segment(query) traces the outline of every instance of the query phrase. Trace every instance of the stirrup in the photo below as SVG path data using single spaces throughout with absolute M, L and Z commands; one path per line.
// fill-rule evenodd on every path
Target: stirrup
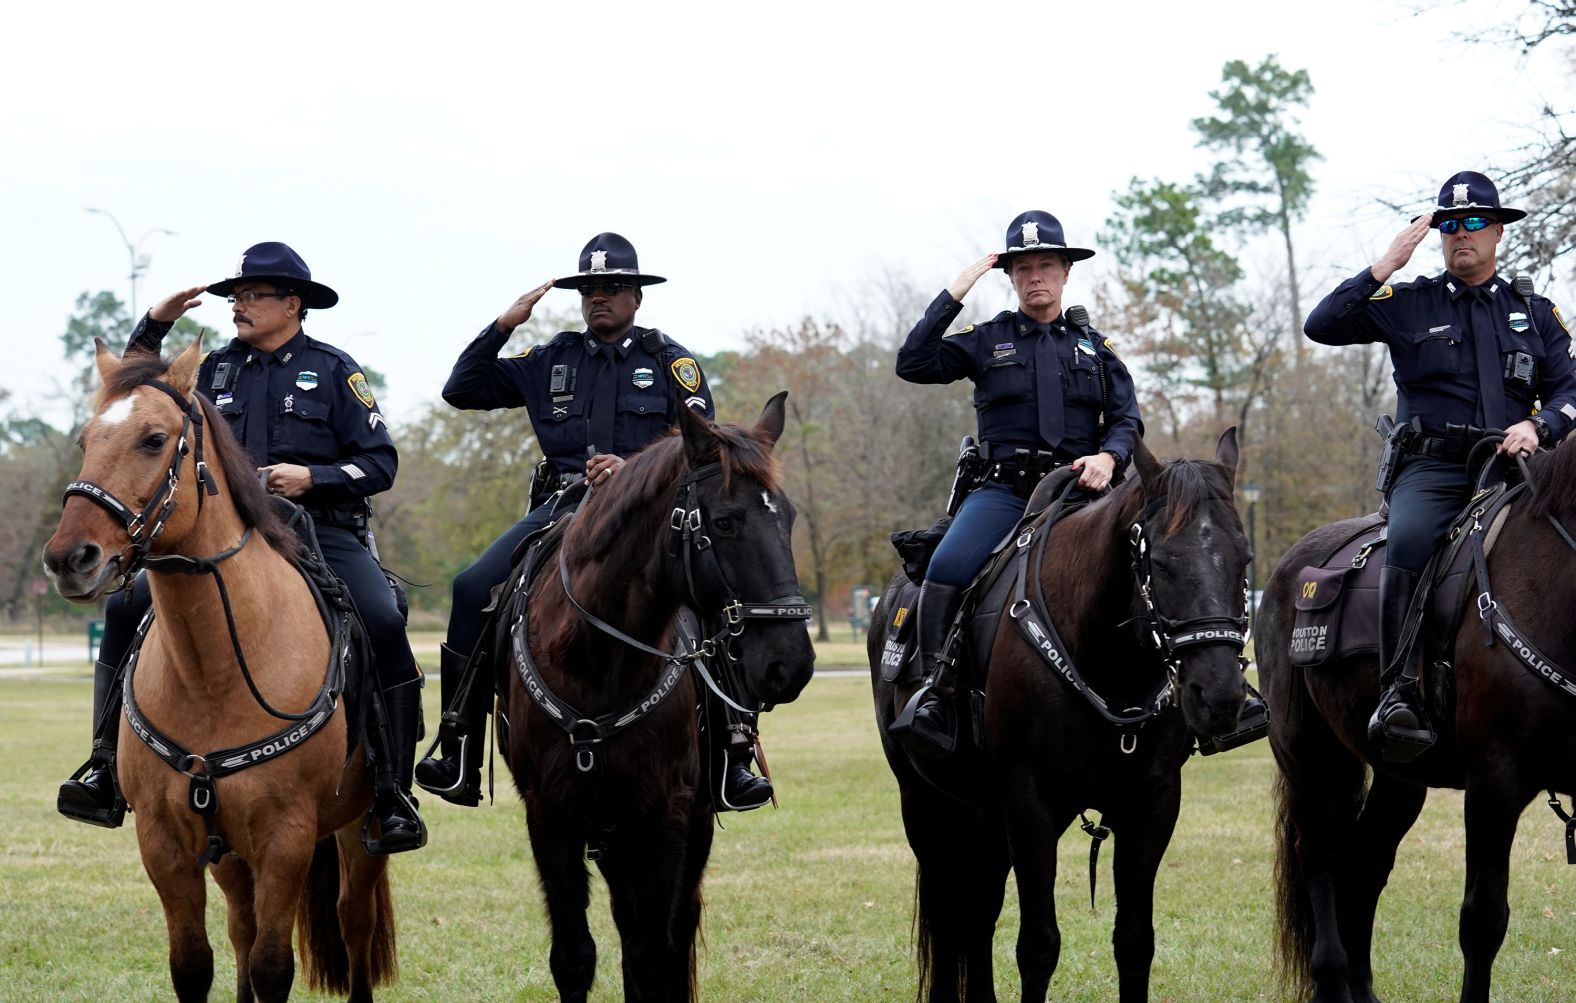
M 731 765 L 725 766 L 718 793 L 718 801 L 725 810 L 740 812 L 750 811 L 772 803 L 773 787 L 768 779 L 758 776 L 741 764 L 736 768 Z M 751 792 L 747 796 L 730 800 L 728 793 L 728 775 L 736 770 L 743 772 L 750 782 L 741 786 Z
M 442 728 L 439 736 L 435 736 L 428 750 L 416 765 L 413 778 L 418 786 L 448 802 L 462 807 L 475 807 L 482 801 L 480 785 L 479 764 L 477 771 L 477 781 L 474 786 L 467 783 L 468 771 L 466 767 L 473 738 L 467 733 L 459 737 L 459 752 L 454 761 L 438 755 Z M 447 777 L 433 777 L 434 773 L 445 768 L 451 762 L 456 763 L 456 779 L 451 783 L 446 783 Z
M 416 801 L 410 794 L 396 789 L 388 794 L 375 797 L 364 821 L 362 832 L 362 844 L 367 855 L 380 856 L 420 849 L 426 845 L 428 840 L 428 831 L 418 812 Z M 371 827 L 374 820 L 379 820 L 379 806 L 387 803 L 384 798 L 391 798 L 396 802 L 390 809 L 406 814 L 415 824 L 414 844 L 409 842 L 410 836 L 403 837 L 399 840 L 390 841 L 388 833 L 381 831 L 376 840 L 371 837 Z
M 1421 710 L 1414 704 L 1407 703 L 1397 698 L 1383 700 L 1369 720 L 1367 734 L 1370 744 L 1376 748 L 1387 763 L 1408 764 L 1437 743 L 1437 733 Z M 1389 720 L 1390 714 L 1398 705 L 1407 708 L 1417 719 L 1421 727 L 1414 729 L 1396 725 Z
M 1267 736 L 1269 728 L 1269 717 L 1267 704 L 1258 692 L 1249 687 L 1249 697 L 1235 729 L 1221 734 L 1197 737 L 1197 750 L 1200 755 L 1207 756 L 1230 750 L 1251 743 Z
M 88 824 L 111 829 L 122 827 L 128 806 L 121 794 L 111 765 L 108 761 L 91 758 L 80 766 L 61 786 L 61 793 L 57 794 L 57 811 L 65 817 Z M 103 771 L 110 785 L 112 796 L 110 804 L 105 806 L 102 802 L 86 803 L 69 799 L 63 794 L 69 784 L 81 787 L 80 779 L 95 769 Z
M 921 685 L 887 729 L 889 735 L 897 739 L 910 754 L 925 758 L 953 755 L 957 745 L 957 722 L 951 708 L 946 706 L 946 697 L 935 691 L 935 685 L 933 681 Z M 920 707 L 934 694 L 934 705 L 940 716 L 951 724 L 951 728 L 939 727 L 927 719 L 929 715 L 919 715 Z

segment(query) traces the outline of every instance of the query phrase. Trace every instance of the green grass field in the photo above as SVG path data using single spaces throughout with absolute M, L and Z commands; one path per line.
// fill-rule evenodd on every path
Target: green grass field
M 707 909 L 700 966 L 703 995 L 708 1000 L 907 1000 L 914 992 L 910 926 L 913 866 L 900 826 L 895 788 L 874 735 L 868 681 L 854 674 L 817 677 L 797 703 L 777 708 L 763 725 L 783 807 L 723 818 L 706 884 Z M 0 682 L 0 809 L 6 821 L 0 863 L 0 1001 L 170 999 L 162 912 L 139 864 L 132 827 L 110 832 L 67 821 L 53 811 L 55 786 L 84 757 L 90 687 L 85 672 Z M 548 930 L 527 847 L 521 806 L 502 773 L 497 804 L 465 810 L 423 799 L 432 840 L 424 851 L 393 858 L 402 978 L 379 995 L 382 1000 L 548 1000 L 556 998 L 546 963 Z M 1271 760 L 1264 742 L 1188 765 L 1181 821 L 1159 878 L 1153 1000 L 1178 1002 L 1272 1000 Z M 1454 1000 L 1461 969 L 1455 930 L 1463 872 L 1461 797 L 1437 791 L 1405 845 L 1379 918 L 1378 988 L 1388 1002 Z M 1565 865 L 1561 829 L 1540 802 L 1525 817 L 1512 865 L 1512 925 L 1496 969 L 1496 1000 L 1519 1003 L 1576 999 L 1576 869 Z M 1109 944 L 1112 908 L 1109 849 L 1101 854 L 1098 905 L 1087 906 L 1087 839 L 1074 829 L 1062 840 L 1058 900 L 1064 947 L 1050 996 L 1055 1000 L 1114 1001 L 1117 995 Z M 619 1000 L 618 951 L 600 878 L 593 878 L 593 926 L 601 953 L 594 999 Z M 1016 998 L 1016 902 L 1011 892 L 997 936 L 997 985 L 1003 999 Z M 231 999 L 234 975 L 217 888 L 213 888 L 208 925 L 217 960 L 214 999 Z M 428 720 L 436 720 L 436 686 L 430 686 Z

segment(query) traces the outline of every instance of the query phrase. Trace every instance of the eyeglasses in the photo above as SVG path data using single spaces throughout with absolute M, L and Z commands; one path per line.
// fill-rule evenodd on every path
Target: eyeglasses
M 1470 233 L 1482 230 L 1488 226 L 1493 220 L 1480 216 L 1471 216 L 1473 217 L 1447 219 L 1439 221 L 1438 228 L 1442 234 L 1455 234 L 1459 228 L 1463 228 Z
M 579 288 L 582 297 L 590 297 L 600 293 L 607 296 L 615 296 L 623 292 L 636 288 L 633 283 L 614 281 L 594 281 L 582 284 Z
M 283 299 L 295 294 L 284 292 L 266 292 L 255 290 L 247 290 L 234 293 L 226 297 L 227 303 L 234 304 L 238 302 L 250 305 L 260 299 L 270 297 Z

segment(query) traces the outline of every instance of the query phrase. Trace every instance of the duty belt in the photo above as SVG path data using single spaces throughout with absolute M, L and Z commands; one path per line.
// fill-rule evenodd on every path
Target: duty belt
M 1457 425 L 1446 425 L 1445 435 L 1425 434 L 1414 439 L 1409 450 L 1410 454 L 1451 462 L 1464 462 L 1474 446 L 1491 431 L 1477 426 Z

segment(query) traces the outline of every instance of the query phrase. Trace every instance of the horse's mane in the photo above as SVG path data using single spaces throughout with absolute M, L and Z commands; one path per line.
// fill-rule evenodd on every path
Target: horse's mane
M 1549 451 L 1530 458 L 1528 468 L 1537 487 L 1528 510 L 1533 517 L 1558 516 L 1571 513 L 1576 507 L 1576 446 L 1568 445 L 1568 439 Z
M 672 508 L 674 485 L 689 466 L 684 440 L 675 428 L 631 456 L 617 475 L 618 490 L 597 489 L 580 511 L 566 541 L 572 557 L 597 557 L 608 561 L 626 558 L 632 562 L 644 560 L 652 544 L 650 537 L 630 531 L 647 519 L 659 518 L 666 525 Z M 720 462 L 723 490 L 734 475 L 758 480 L 766 491 L 778 490 L 779 473 L 771 442 L 751 428 L 730 424 L 709 424 L 703 462 Z
M 300 550 L 300 541 L 278 516 L 258 477 L 255 466 L 212 403 L 205 395 L 197 392 L 196 397 L 203 416 L 203 437 L 205 460 L 223 471 L 231 501 L 244 526 L 252 527 L 285 557 L 294 557 Z M 118 396 L 154 381 L 162 382 L 172 363 L 155 353 L 135 350 L 126 353 L 121 364 L 104 382 L 101 392 L 102 397 Z

